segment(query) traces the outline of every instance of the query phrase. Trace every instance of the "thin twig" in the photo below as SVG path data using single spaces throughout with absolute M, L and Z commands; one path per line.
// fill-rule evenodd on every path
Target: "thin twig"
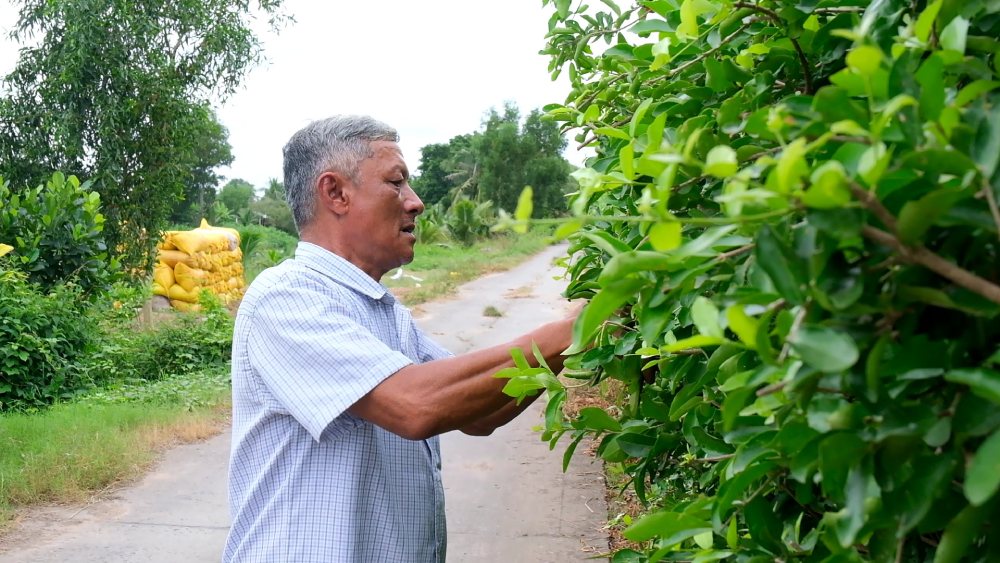
M 1000 210 L 991 185 L 984 181 L 984 185 L 982 192 L 985 196 L 989 208 L 998 232 L 998 237 L 1000 237 Z
M 896 219 L 882 204 L 874 194 L 855 183 L 850 183 L 849 188 L 853 195 L 887 227 L 892 233 L 896 233 Z
M 813 14 L 831 14 L 854 13 L 863 13 L 866 8 L 858 6 L 854 7 L 840 7 L 818 8 L 813 10 Z
M 742 254 L 752 250 L 756 247 L 754 243 L 750 243 L 743 246 L 730 251 L 720 254 L 716 256 L 715 260 L 720 261 L 724 261 Z
M 704 60 L 718 51 L 737 37 L 741 33 L 749 27 L 749 24 L 744 24 L 735 31 L 721 40 L 718 46 L 702 53 L 696 57 L 672 69 L 667 73 L 666 78 L 671 78 L 678 75 L 692 66 Z
M 788 37 L 796 51 L 803 71 L 803 76 L 806 83 L 806 94 L 812 94 L 814 91 L 811 70 L 809 62 L 796 39 L 789 34 Z M 776 24 L 781 26 L 784 22 L 778 13 L 770 9 L 754 4 L 746 2 L 735 2 L 732 7 L 750 9 L 766 15 Z
M 794 319 L 787 338 L 782 350 L 777 359 L 777 363 L 782 364 L 790 351 L 790 339 L 794 337 L 805 318 L 808 312 L 808 301 L 801 306 Z
M 736 454 L 723 454 L 723 455 L 704 457 L 706 458 L 698 458 L 690 460 L 689 463 L 713 463 L 726 460 L 733 458 Z
M 1000 286 L 987 280 L 952 263 L 923 246 L 917 246 L 911 247 L 904 244 L 894 235 L 866 224 L 862 229 L 862 235 L 882 245 L 893 249 L 906 261 L 923 266 L 958 285 L 976 293 L 1000 305 Z

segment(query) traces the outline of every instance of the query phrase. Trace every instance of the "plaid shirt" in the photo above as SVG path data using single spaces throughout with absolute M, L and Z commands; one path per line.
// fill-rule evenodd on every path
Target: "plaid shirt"
M 380 284 L 344 259 L 316 245 L 299 242 L 295 258 L 262 273 L 250 287 L 237 314 L 232 353 L 233 441 L 229 475 L 229 500 L 232 525 L 223 557 L 223 562 L 444 562 L 446 531 L 438 438 L 409 441 L 346 412 L 351 405 L 400 368 L 450 355 L 416 327 L 409 312 Z

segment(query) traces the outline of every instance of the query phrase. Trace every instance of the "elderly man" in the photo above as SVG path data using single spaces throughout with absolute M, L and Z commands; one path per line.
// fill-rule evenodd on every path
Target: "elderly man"
M 511 365 L 510 348 L 537 345 L 551 367 L 561 369 L 561 352 L 569 346 L 572 318 L 546 324 L 507 344 L 454 357 L 417 329 L 407 309 L 399 304 L 379 281 L 387 272 L 413 260 L 415 219 L 425 207 L 408 182 L 409 174 L 393 129 L 369 117 L 336 117 L 312 123 L 294 135 L 284 149 L 285 190 L 301 239 L 294 258 L 262 273 L 248 289 L 237 315 L 232 354 L 233 434 L 229 492 L 232 525 L 222 560 L 246 562 L 440 562 L 445 560 L 446 536 L 438 434 L 452 430 L 485 436 L 524 410 L 501 392 L 504 382 L 492 374 Z

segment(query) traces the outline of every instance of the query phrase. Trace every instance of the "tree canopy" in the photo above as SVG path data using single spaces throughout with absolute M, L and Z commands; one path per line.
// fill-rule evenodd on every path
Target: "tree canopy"
M 133 272 L 145 271 L 151 259 L 149 252 L 178 201 L 187 196 L 189 203 L 215 178 L 211 170 L 232 160 L 225 132 L 211 110 L 209 99 L 232 94 L 249 68 L 261 59 L 261 45 L 251 29 L 251 8 L 272 18 L 272 25 L 280 21 L 280 0 L 232 3 L 221 0 L 141 0 L 126 5 L 112 0 L 24 0 L 11 36 L 25 44 L 14 70 L 3 80 L 9 93 L 0 103 L 0 173 L 15 185 L 33 185 L 56 169 L 87 179 L 102 198 L 109 249 Z
M 413 185 L 428 206 L 441 201 L 450 205 L 455 198 L 464 197 L 477 201 L 492 201 L 498 208 L 511 211 L 516 207 L 519 194 L 526 185 L 532 186 L 535 194 L 535 217 L 550 216 L 565 211 L 564 195 L 568 190 L 570 165 L 561 154 L 567 144 L 556 122 L 546 119 L 540 110 L 533 110 L 523 121 L 516 105 L 508 102 L 501 113 L 492 108 L 487 114 L 481 131 L 454 137 L 447 143 L 432 144 L 421 148 L 421 164 Z

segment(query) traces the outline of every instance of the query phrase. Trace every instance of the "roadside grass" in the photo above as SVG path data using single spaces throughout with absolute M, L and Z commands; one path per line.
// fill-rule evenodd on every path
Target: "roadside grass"
M 0 416 L 0 532 L 11 524 L 18 508 L 39 503 L 73 503 L 85 501 L 97 493 L 127 482 L 141 475 L 155 460 L 159 452 L 175 444 L 198 441 L 217 434 L 227 420 L 229 412 L 228 371 L 222 368 L 168 378 L 149 384 L 132 383 L 101 391 L 74 402 L 59 404 L 37 413 L 7 413 Z
M 520 263 L 527 257 L 540 251 L 551 243 L 551 234 L 549 230 L 532 230 L 525 234 L 501 233 L 467 247 L 457 243 L 416 245 L 414 262 L 403 267 L 402 274 L 395 270 L 386 275 L 382 280 L 398 299 L 409 306 L 417 305 L 452 293 L 457 286 L 485 274 L 509 269 Z

